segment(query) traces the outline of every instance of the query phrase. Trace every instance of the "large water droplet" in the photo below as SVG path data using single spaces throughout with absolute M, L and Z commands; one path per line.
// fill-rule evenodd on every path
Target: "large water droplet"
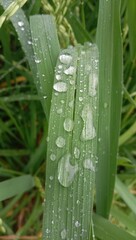
M 85 159 L 83 163 L 84 168 L 87 169 L 91 170 L 91 171 L 95 172 L 95 168 L 91 159 Z
M 78 170 L 78 166 L 76 163 L 75 166 L 71 165 L 70 161 L 71 155 L 72 154 L 67 154 L 63 156 L 60 160 L 58 166 L 58 179 L 61 185 L 65 187 L 69 187 L 73 181 L 76 173 Z
M 68 75 L 73 75 L 74 74 L 76 70 L 75 67 L 71 66 L 65 70 L 64 71 L 65 74 Z
M 63 125 L 65 130 L 68 132 L 72 131 L 73 129 L 74 123 L 73 125 L 73 120 L 72 120 L 69 118 L 65 119 L 65 120 Z
M 93 119 L 92 112 L 91 108 L 89 104 L 86 104 L 83 109 L 82 112 L 81 116 L 83 120 L 84 124 L 83 129 L 81 135 L 81 139 L 84 140 L 89 140 L 93 139 L 96 135 L 96 133 L 95 129 L 93 125 Z
M 61 232 L 61 239 L 66 239 L 67 233 L 66 229 L 63 229 Z
M 72 56 L 68 54 L 63 54 L 59 56 L 59 59 L 61 63 L 66 64 L 70 64 L 70 63 L 72 60 Z
M 64 138 L 60 136 L 56 139 L 56 145 L 60 148 L 64 147 L 66 142 Z
M 98 78 L 97 74 L 95 73 L 91 74 L 89 76 L 89 95 L 93 97 L 95 96 L 97 92 Z
M 66 92 L 67 90 L 67 84 L 64 82 L 59 82 L 55 83 L 53 87 L 54 89 L 55 90 L 59 92 Z

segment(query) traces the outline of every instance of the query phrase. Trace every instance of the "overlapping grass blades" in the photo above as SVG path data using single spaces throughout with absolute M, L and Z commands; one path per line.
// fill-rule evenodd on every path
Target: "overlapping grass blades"
M 90 230 L 92 214 L 94 187 L 96 156 L 97 146 L 96 148 L 97 140 L 96 136 L 98 120 L 98 93 L 97 89 L 98 79 L 98 52 L 96 46 L 87 44 L 83 47 L 79 46 L 61 51 L 57 64 L 54 83 L 50 116 L 48 138 L 47 157 L 45 198 L 44 224 L 43 231 L 43 239 L 83 239 L 90 240 Z M 91 121 L 91 126 L 89 125 Z
M 97 213 L 107 218 L 109 213 L 113 194 L 116 170 L 116 163 L 117 151 L 119 132 L 120 122 L 121 106 L 122 84 L 122 46 L 121 41 L 120 18 L 120 1 L 116 0 L 114 1 L 110 1 L 100 0 L 97 33 L 97 41 L 100 57 L 100 80 L 100 86 L 99 119 L 100 117 L 99 125 L 98 154 L 98 159 L 99 157 L 98 167 L 96 175 L 96 203 Z

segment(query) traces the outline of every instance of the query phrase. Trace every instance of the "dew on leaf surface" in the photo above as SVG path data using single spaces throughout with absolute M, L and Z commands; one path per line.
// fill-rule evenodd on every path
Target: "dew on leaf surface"
M 60 160 L 58 164 L 58 179 L 61 185 L 65 187 L 69 187 L 74 180 L 76 174 L 78 170 L 78 165 L 79 164 L 71 165 L 70 161 L 71 157 L 71 154 L 67 153 L 69 154 L 64 155 Z

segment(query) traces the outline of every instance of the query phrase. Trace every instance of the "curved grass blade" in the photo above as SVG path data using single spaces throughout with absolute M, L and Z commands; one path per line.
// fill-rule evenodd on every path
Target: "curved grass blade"
M 110 223 L 109 221 L 102 217 L 96 214 L 93 215 L 94 225 L 94 229 L 96 237 L 101 240 L 118 240 L 116 239 L 123 240 L 136 240 L 136 237 L 135 237 L 118 227 Z
M 51 108 L 49 126 L 47 149 L 46 182 L 45 194 L 46 198 L 45 201 L 43 233 L 43 239 L 54 239 L 58 240 L 63 239 L 84 239 L 89 240 L 91 234 L 90 229 L 93 203 L 95 171 L 97 147 L 97 140 L 96 135 L 97 131 L 98 111 L 98 52 L 96 46 L 87 44 L 89 45 L 81 46 L 74 48 L 69 47 L 68 49 L 62 51 L 57 62 L 55 78 L 54 82 Z
M 17 177 L 7 180 L 4 181 L 0 183 L 0 201 L 2 201 L 9 198 L 14 196 L 17 195 L 21 194 L 27 191 L 28 191 L 34 187 L 34 180 L 32 176 L 30 175 L 25 175 L 23 176 Z
M 110 1 L 101 0 L 99 7 L 99 14 L 97 32 L 97 41 L 100 57 L 100 71 L 99 76 L 100 86 L 99 119 L 100 117 L 98 135 L 99 135 L 98 144 L 98 169 L 96 175 L 96 203 L 97 213 L 105 217 L 108 217 L 112 199 L 114 187 L 116 170 L 116 166 L 117 150 L 119 133 L 120 121 L 121 110 L 122 80 L 122 45 L 121 41 L 120 18 L 120 1 L 116 0 Z

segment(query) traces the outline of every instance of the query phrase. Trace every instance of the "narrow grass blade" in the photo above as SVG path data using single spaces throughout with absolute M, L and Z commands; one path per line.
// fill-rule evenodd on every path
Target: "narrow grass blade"
M 30 22 L 32 38 L 33 45 L 35 57 L 35 61 L 37 66 L 37 77 L 38 75 L 37 86 L 39 90 L 40 88 L 41 94 L 40 94 L 46 102 L 43 106 L 47 115 L 48 120 L 51 101 L 52 90 L 54 75 L 54 71 L 56 64 L 57 58 L 59 54 L 60 50 L 55 24 L 55 22 L 53 16 L 45 15 L 37 15 L 30 18 Z
M 88 44 L 83 47 L 81 45 L 74 48 L 69 47 L 68 49 L 62 51 L 57 62 L 55 78 L 53 87 L 54 89 L 52 99 L 49 127 L 47 147 L 46 183 L 45 194 L 46 197 L 45 202 L 43 235 L 43 239 L 54 239 L 58 240 L 63 239 L 83 239 L 90 240 L 91 231 L 90 233 L 92 214 L 94 189 L 95 167 L 97 159 L 96 155 L 97 151 L 97 138 L 96 138 L 98 119 L 98 51 L 95 45 Z
M 133 236 L 128 233 L 127 232 L 112 224 L 107 220 L 104 218 L 98 215 L 94 214 L 93 216 L 94 226 L 95 236 L 100 240 L 118 240 L 136 240 L 136 237 Z
M 136 132 L 136 122 L 134 122 L 132 126 L 124 133 L 120 136 L 119 141 L 119 146 L 123 145 L 126 141 L 130 139 Z
M 127 1 L 127 17 L 129 29 L 129 39 L 130 49 L 131 59 L 133 60 L 136 56 L 136 28 L 134 23 L 136 22 L 136 1 L 134 0 L 131 0 Z
M 30 151 L 25 149 L 20 149 L 22 150 L 16 149 L 0 149 L 0 156 L 7 157 L 21 156 L 25 156 L 30 155 Z
M 116 163 L 118 140 L 120 123 L 121 107 L 122 83 L 122 46 L 121 41 L 120 18 L 120 0 L 109 1 L 101 0 L 99 7 L 99 12 L 97 32 L 97 41 L 100 57 L 100 71 L 99 76 L 100 86 L 99 119 L 100 117 L 98 135 L 99 135 L 98 144 L 98 167 L 96 175 L 96 203 L 97 213 L 105 217 L 108 217 L 112 199 L 115 179 L 116 169 Z
M 13 197 L 13 196 L 21 194 L 27 191 L 28 191 L 34 187 L 34 180 L 32 176 L 30 175 L 25 175 L 23 176 L 17 177 L 7 180 L 4 181 L 0 183 L 0 201 L 2 201 L 9 198 Z
M 136 198 L 129 192 L 127 188 L 121 181 L 118 177 L 116 179 L 116 183 L 115 187 L 119 194 L 126 203 L 130 208 L 132 211 L 133 212 L 136 214 Z

